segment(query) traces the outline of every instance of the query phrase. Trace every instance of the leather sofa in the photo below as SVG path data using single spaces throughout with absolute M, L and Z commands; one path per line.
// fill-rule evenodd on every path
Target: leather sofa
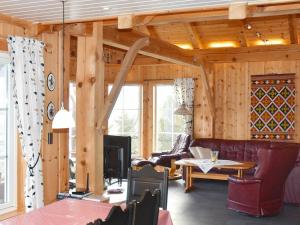
M 270 149 L 279 148 L 283 150 L 294 147 L 300 148 L 300 144 L 296 143 L 278 142 L 265 141 L 247 140 L 234 140 L 212 139 L 200 138 L 202 139 L 196 139 L 192 141 L 190 147 L 197 146 L 208 148 L 219 151 L 219 158 L 237 161 L 247 161 L 256 162 L 259 166 L 258 157 L 258 149 Z M 284 202 L 289 203 L 300 204 L 300 150 L 299 152 L 295 164 L 288 177 L 285 182 L 284 195 Z M 218 173 L 225 173 L 230 175 L 234 173 L 233 171 L 223 169 L 221 170 L 217 170 Z M 257 168 L 258 167 L 246 172 L 246 176 L 253 176 Z
M 260 148 L 258 151 L 258 167 L 253 176 L 239 178 L 235 176 L 229 176 L 228 195 L 228 200 L 227 202 L 228 208 L 236 211 L 243 212 L 255 216 L 269 216 L 278 214 L 283 204 L 284 185 L 287 177 L 294 166 L 299 150 L 297 146 L 293 146 L 288 148 L 266 148 L 268 149 Z

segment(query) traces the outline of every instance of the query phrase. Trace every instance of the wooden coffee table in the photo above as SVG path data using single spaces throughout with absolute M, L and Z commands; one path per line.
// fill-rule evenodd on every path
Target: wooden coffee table
M 197 171 L 193 171 L 193 167 L 197 167 L 197 165 L 187 162 L 184 160 L 180 160 L 175 162 L 175 164 L 181 166 L 185 169 L 186 173 L 185 192 L 187 192 L 191 190 L 193 186 L 192 183 L 195 178 L 209 179 L 220 180 L 227 180 L 229 176 L 228 174 L 214 173 L 207 173 L 207 174 Z M 244 170 L 248 170 L 256 166 L 256 163 L 252 162 L 239 162 L 242 164 L 236 165 L 232 165 L 216 166 L 213 168 L 224 169 L 230 169 L 235 170 L 237 171 L 236 176 L 240 178 L 243 177 Z

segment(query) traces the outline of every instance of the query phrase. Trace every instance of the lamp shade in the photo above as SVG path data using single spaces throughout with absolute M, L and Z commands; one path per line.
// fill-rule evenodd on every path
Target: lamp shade
M 185 103 L 182 103 L 174 112 L 175 115 L 184 115 L 182 116 L 188 115 L 192 115 L 192 113 L 187 107 Z
M 73 119 L 72 114 L 68 111 L 64 109 L 63 105 L 62 104 L 61 108 L 56 114 L 53 121 L 52 125 L 52 129 L 60 129 L 71 128 L 75 127 L 75 123 Z

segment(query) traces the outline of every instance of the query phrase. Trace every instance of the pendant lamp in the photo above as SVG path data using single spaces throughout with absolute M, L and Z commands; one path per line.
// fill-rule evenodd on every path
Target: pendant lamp
M 179 105 L 179 106 L 174 112 L 175 115 L 180 115 L 184 116 L 188 115 L 192 115 L 192 113 L 187 107 L 184 101 L 183 103 Z
M 64 32 L 65 8 L 64 10 L 65 2 L 67 0 L 61 0 L 63 8 L 62 28 L 62 33 L 63 31 L 62 38 L 62 53 L 63 51 L 62 60 L 62 68 L 63 66 L 62 73 L 62 79 L 61 98 L 62 100 L 60 109 L 56 114 L 53 121 L 52 125 L 52 129 L 65 129 L 75 127 L 75 123 L 73 119 L 72 114 L 68 111 L 64 109 L 63 98 L 64 78 Z
M 173 113 L 176 115 L 183 115 L 181 116 L 191 115 L 193 114 L 189 109 L 185 103 L 186 95 L 186 89 L 187 87 L 186 80 L 183 80 L 183 77 L 182 80 L 182 86 L 184 81 L 184 87 L 185 86 L 181 94 L 182 94 L 183 100 L 181 104 L 179 106 Z

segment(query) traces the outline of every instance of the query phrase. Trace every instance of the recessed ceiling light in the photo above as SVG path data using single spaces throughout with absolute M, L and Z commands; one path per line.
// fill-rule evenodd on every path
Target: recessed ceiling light
M 212 48 L 216 48 L 231 47 L 237 47 L 237 44 L 235 42 L 229 41 L 225 41 L 223 42 L 213 42 L 209 43 L 209 47 Z
M 104 11 L 105 10 L 109 10 L 111 8 L 107 6 L 103 6 L 105 7 L 102 7 Z
M 193 48 L 191 44 L 174 44 L 177 46 L 183 49 L 187 49 L 192 50 Z
M 247 30 L 251 30 L 252 29 L 252 25 L 250 24 L 246 24 L 246 28 Z

